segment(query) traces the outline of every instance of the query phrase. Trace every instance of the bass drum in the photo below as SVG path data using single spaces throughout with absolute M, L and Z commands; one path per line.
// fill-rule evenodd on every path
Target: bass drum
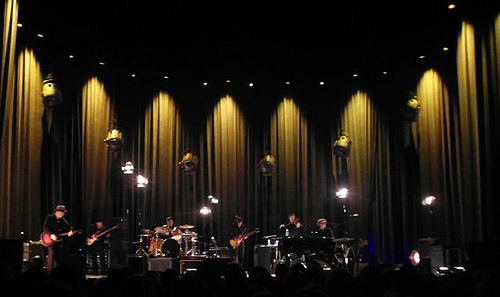
M 166 240 L 165 241 L 162 246 L 162 251 L 165 257 L 176 257 L 178 256 L 180 251 L 180 247 L 179 243 L 175 240 L 171 238 Z

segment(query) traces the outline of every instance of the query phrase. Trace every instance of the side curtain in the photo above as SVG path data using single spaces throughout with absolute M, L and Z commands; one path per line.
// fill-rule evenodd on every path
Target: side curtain
M 0 207 L 1 219 L 0 236 L 4 238 L 18 238 L 23 230 L 28 238 L 36 238 L 40 231 L 40 171 L 42 140 L 43 131 L 42 124 L 43 107 L 41 96 L 42 77 L 40 65 L 32 49 L 23 49 L 17 57 L 17 70 L 8 72 L 7 84 L 5 91 L 3 117 L 0 151 L 0 163 L 2 167 L 0 174 Z

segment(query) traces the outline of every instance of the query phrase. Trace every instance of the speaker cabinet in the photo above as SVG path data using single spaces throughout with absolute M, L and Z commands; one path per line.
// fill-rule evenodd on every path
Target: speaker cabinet
M 263 267 L 269 272 L 271 272 L 272 268 L 272 259 L 273 251 L 272 247 L 267 246 L 263 245 L 257 245 L 255 246 L 254 247 L 254 266 L 258 266 Z
M 148 258 L 147 261 L 147 266 L 148 270 L 153 271 L 157 271 L 162 272 L 168 269 L 172 269 L 173 267 L 175 270 L 174 263 L 175 262 L 176 262 L 173 258 L 169 257 L 162 257 L 160 258 Z M 178 270 L 178 269 L 179 268 L 175 269 Z
M 15 272 L 22 273 L 23 263 L 24 247 L 23 240 L 9 239 L 0 239 L 0 263 L 6 264 L 10 266 Z

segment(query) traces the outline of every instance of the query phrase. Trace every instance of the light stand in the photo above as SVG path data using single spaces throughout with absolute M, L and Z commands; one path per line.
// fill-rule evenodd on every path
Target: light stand
M 435 223 L 434 206 L 436 199 L 434 196 L 428 196 L 421 201 L 422 205 L 428 208 L 430 225 L 429 238 L 433 238 L 436 236 L 435 231 Z

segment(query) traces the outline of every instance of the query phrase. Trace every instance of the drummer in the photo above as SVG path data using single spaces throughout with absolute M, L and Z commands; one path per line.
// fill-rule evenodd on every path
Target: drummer
M 173 237 L 181 233 L 174 224 L 175 222 L 173 217 L 170 216 L 166 218 L 166 223 L 168 224 L 155 228 L 158 237 L 164 239 L 168 239 Z

